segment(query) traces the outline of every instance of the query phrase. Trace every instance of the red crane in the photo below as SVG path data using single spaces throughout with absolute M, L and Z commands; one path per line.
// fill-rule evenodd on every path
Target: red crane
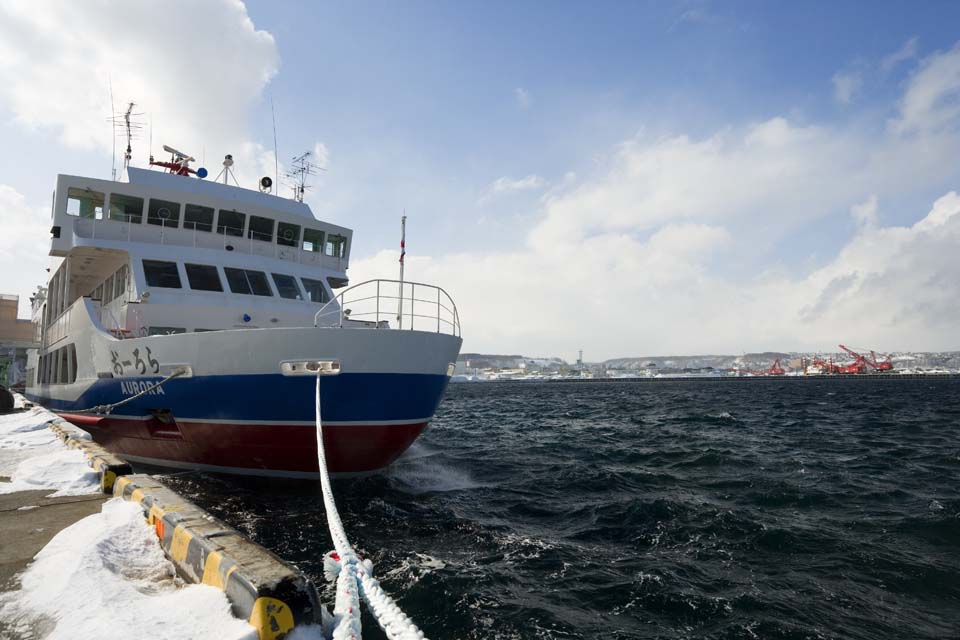
M 768 369 L 756 370 L 749 370 L 745 373 L 756 376 L 774 376 L 785 375 L 785 371 L 780 364 L 779 356 Z M 739 376 L 744 374 L 743 370 L 739 370 Z
M 855 364 L 860 369 L 854 373 L 865 373 L 867 365 L 878 372 L 889 371 L 893 369 L 893 364 L 889 357 L 883 362 L 878 362 L 874 351 L 870 352 L 870 359 L 854 351 L 842 344 L 838 347 L 855 358 Z

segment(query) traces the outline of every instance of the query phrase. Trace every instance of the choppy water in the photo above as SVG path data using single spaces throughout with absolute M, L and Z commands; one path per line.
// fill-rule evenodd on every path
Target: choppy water
M 354 545 L 372 559 L 385 587 L 432 638 L 960 638 L 960 381 L 746 381 L 726 382 L 491 383 L 451 385 L 434 424 L 402 461 L 385 474 L 333 483 L 341 513 Z M 322 554 L 331 548 L 317 484 L 256 483 L 223 477 L 179 476 L 173 481 L 200 503 L 302 569 L 323 587 Z M 382 637 L 371 618 L 364 619 L 370 637 Z

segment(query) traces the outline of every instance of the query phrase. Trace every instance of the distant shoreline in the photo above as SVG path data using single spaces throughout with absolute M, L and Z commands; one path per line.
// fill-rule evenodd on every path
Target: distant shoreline
M 887 381 L 960 379 L 960 373 L 931 373 L 927 374 L 844 374 L 784 376 L 674 376 L 619 378 L 574 378 L 534 379 L 513 379 L 457 380 L 454 384 L 480 383 L 478 384 L 501 383 L 527 384 L 532 383 L 575 383 L 579 382 L 600 383 L 624 383 L 637 382 L 646 383 L 669 382 L 712 382 L 757 381 L 772 382 L 801 380 L 806 381 L 853 380 L 887 380 Z

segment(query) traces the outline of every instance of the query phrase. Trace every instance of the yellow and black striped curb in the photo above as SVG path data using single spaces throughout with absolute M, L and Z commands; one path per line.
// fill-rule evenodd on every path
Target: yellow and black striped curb
M 103 492 L 108 494 L 113 493 L 115 483 L 118 477 L 131 474 L 132 470 L 130 464 L 103 449 L 100 445 L 89 439 L 89 435 L 68 422 L 58 418 L 50 421 L 47 425 L 67 447 L 81 450 L 85 455 L 91 467 L 100 474 L 100 485 Z
M 313 583 L 292 566 L 162 485 L 150 475 L 135 474 L 118 478 L 114 486 L 114 495 L 140 504 L 150 524 L 154 527 L 163 548 L 183 577 L 190 582 L 214 586 L 226 592 L 235 616 L 246 620 L 257 629 L 260 640 L 273 640 L 282 638 L 297 625 L 322 623 L 319 600 Z

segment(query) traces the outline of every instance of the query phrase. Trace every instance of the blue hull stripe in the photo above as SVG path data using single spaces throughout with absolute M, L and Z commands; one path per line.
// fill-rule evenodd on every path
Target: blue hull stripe
M 148 394 L 115 410 L 116 416 L 144 416 L 157 409 L 170 409 L 177 420 L 314 421 L 315 377 L 290 377 L 277 374 L 207 376 L 170 380 L 162 386 L 163 393 Z M 339 375 L 324 377 L 321 382 L 321 402 L 324 422 L 347 422 L 415 420 L 432 417 L 441 399 L 449 379 L 444 375 L 368 373 L 344 373 Z M 67 412 L 120 401 L 162 378 L 99 379 L 75 401 L 65 401 L 31 395 L 31 399 L 52 409 Z

